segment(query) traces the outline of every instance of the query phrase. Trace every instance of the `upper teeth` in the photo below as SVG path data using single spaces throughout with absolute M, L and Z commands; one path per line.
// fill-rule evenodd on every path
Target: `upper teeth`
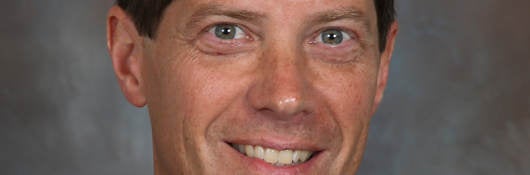
M 242 145 L 234 144 L 233 146 L 240 152 L 244 154 L 249 157 L 257 158 L 263 160 L 268 163 L 278 166 L 283 166 L 294 165 L 306 162 L 311 156 L 314 152 L 302 150 L 277 150 L 270 148 L 264 148 L 260 146 Z

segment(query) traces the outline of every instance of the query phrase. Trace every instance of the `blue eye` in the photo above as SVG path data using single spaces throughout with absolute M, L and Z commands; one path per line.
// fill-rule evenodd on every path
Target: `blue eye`
M 212 27 L 213 28 L 209 31 L 212 33 L 218 38 L 223 40 L 227 40 L 240 39 L 245 37 L 246 35 L 241 28 L 235 25 L 231 24 L 219 24 Z
M 343 41 L 351 39 L 351 36 L 345 32 L 337 29 L 327 29 L 320 33 L 320 35 L 317 39 L 318 42 L 321 42 L 325 44 L 332 45 L 338 45 L 342 43 Z

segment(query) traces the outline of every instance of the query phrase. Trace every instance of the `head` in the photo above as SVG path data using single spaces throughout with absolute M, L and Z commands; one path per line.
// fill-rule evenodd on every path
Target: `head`
M 120 1 L 109 11 L 107 32 L 109 50 L 120 86 L 128 101 L 138 107 L 148 106 L 152 126 L 156 174 L 355 174 L 362 158 L 370 121 L 382 98 L 387 79 L 389 64 L 397 31 L 392 0 L 274 0 L 262 1 L 240 0 L 154 0 L 150 1 L 134 0 Z

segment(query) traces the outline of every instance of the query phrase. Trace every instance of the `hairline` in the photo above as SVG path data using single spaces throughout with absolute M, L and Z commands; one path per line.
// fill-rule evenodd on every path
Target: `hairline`
M 165 16 L 164 14 L 168 6 L 176 0 L 168 0 L 164 1 L 160 0 L 155 2 L 154 8 L 159 7 L 158 11 L 153 12 L 143 9 L 141 9 L 140 4 L 134 4 L 126 6 L 127 3 L 123 1 L 117 0 L 116 3 L 120 8 L 124 9 L 133 20 L 138 31 L 140 35 L 153 39 L 156 39 L 157 32 L 161 22 Z M 380 51 L 381 52 L 385 51 L 387 43 L 387 37 L 390 31 L 392 25 L 395 21 L 395 13 L 394 0 L 373 0 L 374 4 L 374 9 L 376 13 L 376 21 L 377 37 L 379 42 L 378 46 Z

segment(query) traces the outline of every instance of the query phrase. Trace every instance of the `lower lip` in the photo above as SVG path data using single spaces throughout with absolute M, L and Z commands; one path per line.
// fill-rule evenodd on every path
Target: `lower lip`
M 305 174 L 309 174 L 314 166 L 313 166 L 318 160 L 322 152 L 316 153 L 308 161 L 301 164 L 290 166 L 275 166 L 268 163 L 263 160 L 255 158 L 248 157 L 239 152 L 228 145 L 228 146 L 232 151 L 234 153 L 239 157 L 241 161 L 248 165 L 248 169 L 252 171 L 256 171 L 260 174 L 277 174 L 288 175 Z

